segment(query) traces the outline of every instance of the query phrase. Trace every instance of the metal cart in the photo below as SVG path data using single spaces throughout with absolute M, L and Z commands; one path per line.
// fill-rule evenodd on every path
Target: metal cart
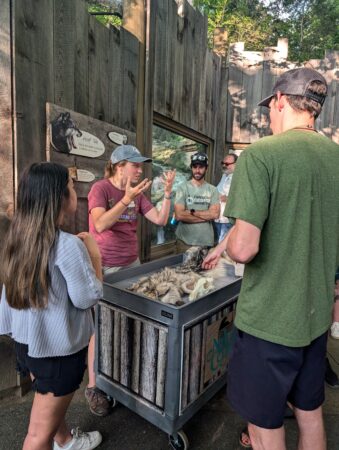
M 241 278 L 234 275 L 234 266 L 227 266 L 227 275 L 215 283 L 215 290 L 193 302 L 186 303 L 179 307 L 163 303 L 129 291 L 128 287 L 140 278 L 164 268 L 181 264 L 183 260 L 183 254 L 173 256 L 114 273 L 105 279 L 103 299 L 99 303 L 96 316 L 96 360 L 97 386 L 109 395 L 159 428 L 169 434 L 170 445 L 176 450 L 188 448 L 188 440 L 181 428 L 226 382 L 226 375 L 228 355 L 233 343 L 233 320 L 236 302 L 240 290 Z

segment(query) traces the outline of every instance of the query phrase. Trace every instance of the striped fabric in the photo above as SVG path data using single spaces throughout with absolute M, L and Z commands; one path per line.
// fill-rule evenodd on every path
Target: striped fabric
M 0 305 L 0 334 L 9 334 L 15 341 L 28 345 L 30 357 L 42 357 L 63 356 L 75 353 L 87 346 L 90 338 L 94 331 L 93 319 L 90 308 L 95 305 L 102 296 L 102 283 L 97 279 L 86 248 L 82 241 L 74 235 L 60 231 L 53 253 L 50 258 L 51 287 L 49 292 L 48 307 L 42 310 L 33 309 L 17 310 L 10 307 L 6 300 L 5 288 L 3 287 Z

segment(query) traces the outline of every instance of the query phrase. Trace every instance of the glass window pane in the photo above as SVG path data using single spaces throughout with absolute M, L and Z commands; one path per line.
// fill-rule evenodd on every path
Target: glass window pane
M 175 192 L 178 185 L 191 177 L 190 160 L 191 155 L 198 151 L 207 152 L 207 146 L 161 127 L 153 124 L 153 139 L 152 156 L 153 160 L 152 169 L 152 175 L 153 181 L 152 185 L 151 198 L 152 203 L 160 210 L 162 203 L 164 192 L 161 177 L 162 173 L 167 170 L 176 169 L 176 178 L 174 183 L 169 220 L 166 226 L 160 227 L 152 224 L 152 245 L 161 245 L 175 240 L 175 226 L 171 224 L 174 208 L 174 202 Z

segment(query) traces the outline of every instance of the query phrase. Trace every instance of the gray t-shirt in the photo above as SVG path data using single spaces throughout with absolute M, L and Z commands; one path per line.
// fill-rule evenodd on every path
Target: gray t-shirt
M 179 185 L 176 194 L 175 203 L 182 204 L 187 210 L 194 209 L 196 210 L 195 216 L 199 216 L 199 211 L 207 211 L 211 205 L 219 204 L 219 194 L 216 187 L 206 182 L 200 186 L 194 186 L 190 180 Z M 194 223 L 189 223 L 179 222 L 176 232 L 177 238 L 189 245 L 210 246 L 214 246 L 214 234 L 212 221 L 206 221 L 208 222 Z

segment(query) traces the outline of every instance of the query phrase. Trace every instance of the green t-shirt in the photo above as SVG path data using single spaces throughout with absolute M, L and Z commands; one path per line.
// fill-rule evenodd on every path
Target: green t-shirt
M 224 215 L 234 219 L 238 218 L 254 225 L 261 230 L 259 252 L 252 261 L 246 264 L 235 322 L 238 328 L 250 334 L 268 341 L 294 347 L 303 347 L 329 329 L 333 302 L 334 276 L 339 260 L 339 146 L 325 137 L 310 131 L 295 130 L 264 138 L 248 147 L 238 159 Z
M 219 194 L 216 187 L 206 182 L 200 186 L 196 186 L 191 183 L 191 180 L 180 184 L 176 192 L 175 202 L 184 205 L 185 209 L 196 209 L 196 215 L 199 215 L 199 210 L 203 211 L 208 210 L 211 205 L 219 204 Z M 179 222 L 176 231 L 177 238 L 189 245 L 210 246 L 214 246 L 214 233 L 212 221 L 206 221 L 208 222 L 194 223 L 189 223 Z

